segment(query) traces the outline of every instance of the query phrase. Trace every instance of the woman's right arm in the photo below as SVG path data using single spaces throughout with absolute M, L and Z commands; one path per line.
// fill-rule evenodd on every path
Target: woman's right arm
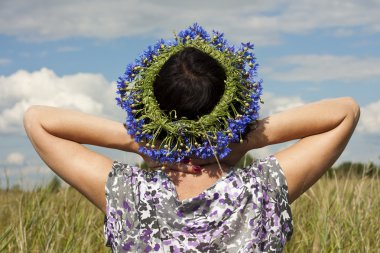
M 259 121 L 256 129 L 247 135 L 248 142 L 245 146 L 247 150 L 259 148 L 270 145 L 299 139 L 299 141 L 289 147 L 282 150 L 275 154 L 283 170 L 287 180 L 289 189 L 289 198 L 291 203 L 296 199 L 319 179 L 327 169 L 329 169 L 341 154 L 348 142 L 358 122 L 360 111 L 358 104 L 351 98 L 340 98 L 336 99 L 325 100 L 299 107 L 273 115 Z

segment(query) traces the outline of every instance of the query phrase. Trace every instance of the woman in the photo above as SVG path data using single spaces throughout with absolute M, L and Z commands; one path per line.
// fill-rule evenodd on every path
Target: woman
M 25 112 L 24 123 L 27 134 L 39 155 L 52 170 L 81 193 L 106 214 L 105 231 L 109 246 L 116 252 L 280 252 L 286 240 L 290 238 L 292 231 L 292 223 L 289 205 L 318 180 L 342 153 L 359 120 L 359 107 L 352 98 L 338 98 L 317 102 L 272 115 L 264 119 L 252 121 L 243 132 L 240 143 L 229 142 L 226 156 L 216 153 L 206 157 L 196 152 L 202 149 L 196 140 L 190 144 L 188 156 L 180 156 L 182 150 L 176 152 L 175 160 L 168 160 L 178 147 L 173 144 L 165 145 L 165 152 L 162 156 L 161 144 L 165 142 L 170 130 L 158 132 L 155 141 L 137 138 L 139 133 L 131 131 L 137 122 L 130 118 L 144 108 L 136 106 L 133 112 L 124 106 L 129 114 L 126 127 L 130 134 L 121 123 L 70 110 L 34 105 Z M 192 44 L 174 52 L 161 65 L 152 82 L 153 93 L 160 110 L 167 116 L 174 111 L 173 122 L 180 118 L 188 122 L 200 121 L 202 116 L 211 114 L 219 104 L 228 88 L 228 74 L 225 67 L 198 46 Z M 88 149 L 83 143 L 140 154 L 152 170 L 147 172 L 136 167 L 120 163 Z M 267 158 L 256 162 L 245 168 L 233 168 L 246 151 L 292 140 L 299 141 Z M 192 37 L 184 33 L 181 37 L 185 46 Z M 150 75 L 140 73 L 145 81 Z M 193 41 L 197 40 L 202 33 L 197 33 Z M 177 136 L 188 136 L 184 133 L 177 132 Z M 206 133 L 206 145 L 211 142 Z M 123 97 L 133 96 L 122 92 Z M 240 113 L 234 113 L 237 118 L 241 118 Z M 232 136 L 237 133 L 226 132 Z M 150 124 L 153 119 L 143 124 Z M 158 149 L 161 153 L 153 153 Z

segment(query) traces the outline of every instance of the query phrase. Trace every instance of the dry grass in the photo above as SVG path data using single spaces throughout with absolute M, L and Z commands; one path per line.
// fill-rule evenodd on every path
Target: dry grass
M 380 246 L 380 179 L 374 177 L 370 178 L 366 177 L 360 178 L 354 177 L 350 177 L 338 179 L 334 178 L 330 179 L 324 177 L 292 205 L 292 209 L 294 222 L 294 233 L 292 238 L 286 247 L 285 252 L 350 252 L 379 252 Z
M 338 180 L 324 177 L 319 182 L 292 205 L 294 224 L 294 233 L 292 239 L 286 246 L 285 252 L 376 252 L 380 247 L 380 190 L 379 179 L 375 177 L 369 178 L 346 177 Z M 104 245 L 103 233 L 103 214 L 71 188 L 55 190 L 48 187 L 30 192 L 25 192 L 17 190 L 0 191 L 0 252 L 109 252 Z
M 2 231 L 0 237 L 0 252 L 108 252 L 103 243 L 104 241 L 102 233 L 103 215 L 76 191 L 70 188 L 62 189 L 57 192 L 51 191 L 47 188 L 31 192 L 13 191 L 3 191 L 0 195 L 0 230 Z

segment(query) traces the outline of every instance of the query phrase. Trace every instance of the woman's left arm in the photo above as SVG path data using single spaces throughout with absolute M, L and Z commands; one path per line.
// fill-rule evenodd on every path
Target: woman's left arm
M 80 192 L 96 206 L 105 212 L 105 184 L 113 161 L 107 157 L 90 150 L 81 144 L 88 144 L 127 151 L 137 153 L 138 145 L 126 131 L 124 127 L 121 123 L 97 117 L 71 110 L 42 106 L 32 106 L 26 112 L 24 116 L 24 126 L 27 134 L 35 149 L 42 159 L 55 173 Z

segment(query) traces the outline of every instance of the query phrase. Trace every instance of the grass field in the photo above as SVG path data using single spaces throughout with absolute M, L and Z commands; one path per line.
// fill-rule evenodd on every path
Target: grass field
M 292 205 L 294 224 L 294 233 L 291 241 L 287 243 L 285 252 L 379 252 L 380 246 L 380 180 L 377 176 L 373 177 L 361 177 L 353 176 L 336 178 L 325 176 L 315 185 Z M 24 192 L 16 189 L 0 191 L 0 252 L 110 252 L 104 245 L 103 233 L 103 215 L 76 191 L 70 188 L 61 188 L 53 183 L 48 187 L 37 189 L 31 192 Z

